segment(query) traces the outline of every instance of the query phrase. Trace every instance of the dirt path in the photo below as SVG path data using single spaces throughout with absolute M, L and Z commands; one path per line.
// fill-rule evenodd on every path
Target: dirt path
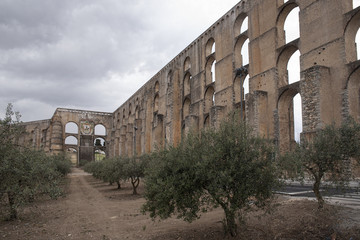
M 198 222 L 194 224 L 190 224 L 178 219 L 170 219 L 160 222 L 151 220 L 148 216 L 144 215 L 139 211 L 145 200 L 140 196 L 133 196 L 130 184 L 123 184 L 123 190 L 117 190 L 115 186 L 111 186 L 95 179 L 90 175 L 85 173 L 80 169 L 73 169 L 72 173 L 68 176 L 70 180 L 68 191 L 66 197 L 53 201 L 48 200 L 38 202 L 33 206 L 25 209 L 21 216 L 21 220 L 14 222 L 0 222 L 0 239 L 8 239 L 6 240 L 19 239 L 37 240 L 46 239 L 74 239 L 78 240 L 97 239 L 105 240 L 136 239 L 183 239 L 179 236 L 178 232 L 184 229 L 189 229 L 190 233 L 185 234 L 188 236 L 198 231 L 205 222 L 210 221 L 218 222 L 218 228 L 213 231 L 222 232 L 218 211 L 216 211 L 210 214 L 208 219 Z M 185 239 L 197 239 L 193 238 L 185 237 Z M 141 186 L 138 192 L 142 192 Z
M 115 204 L 105 197 L 85 180 L 86 175 L 76 168 L 73 173 L 69 176 L 71 180 L 68 198 L 66 199 L 64 203 L 67 207 L 65 211 L 63 222 L 59 227 L 60 232 L 64 232 L 67 236 L 71 236 L 76 239 L 85 238 L 95 238 L 99 239 L 99 232 L 101 236 L 113 235 L 115 231 L 117 222 L 115 221 L 118 217 L 119 212 L 115 212 L 111 210 Z
M 142 205 L 143 200 L 139 198 L 136 199 L 131 196 L 121 204 L 117 201 L 105 196 L 107 191 L 112 193 L 113 189 L 103 189 L 104 183 L 95 180 L 90 176 L 79 169 L 74 169 L 72 173 L 69 177 L 71 181 L 67 198 L 57 206 L 60 209 L 61 215 L 48 224 L 56 228 L 57 233 L 63 233 L 62 238 L 71 239 L 120 239 L 133 238 L 140 239 L 137 234 L 142 228 L 134 221 L 129 221 L 129 218 L 140 216 L 144 218 L 140 213 L 139 207 Z
M 117 190 L 116 187 L 95 179 L 78 168 L 69 175 L 69 183 L 66 197 L 61 198 L 55 201 L 51 200 L 36 201 L 34 205 L 29 206 L 22 211 L 20 220 L 13 222 L 0 221 L 0 239 L 13 240 L 49 240 L 66 240 L 70 239 L 83 240 L 93 239 L 104 240 L 137 239 L 177 239 L 204 239 L 209 240 L 224 239 L 223 230 L 221 221 L 223 217 L 222 210 L 218 209 L 205 214 L 198 220 L 190 224 L 175 218 L 168 219 L 164 221 L 153 221 L 146 215 L 140 214 L 140 209 L 145 200 L 140 196 L 133 196 L 130 184 L 123 184 L 123 190 Z M 278 207 L 272 214 L 258 219 L 259 213 L 252 214 L 247 220 L 247 226 L 240 228 L 238 239 L 324 239 L 339 230 L 332 226 L 338 226 L 341 212 L 346 215 L 345 223 L 346 235 L 340 235 L 347 237 L 338 239 L 359 239 L 360 229 L 352 229 L 348 228 L 360 226 L 360 222 L 352 217 L 360 215 L 358 210 L 329 207 L 329 209 L 319 214 L 316 210 L 316 203 L 306 200 L 291 200 L 283 198 L 278 200 Z M 140 184 L 139 194 L 144 191 Z

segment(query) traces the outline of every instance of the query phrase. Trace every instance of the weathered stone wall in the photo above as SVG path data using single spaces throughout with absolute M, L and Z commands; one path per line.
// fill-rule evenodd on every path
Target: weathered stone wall
M 244 119 L 254 127 L 258 134 L 275 140 L 283 151 L 290 149 L 294 142 L 294 112 L 293 99 L 296 94 L 300 94 L 302 98 L 303 133 L 310 133 L 328 123 L 334 122 L 339 123 L 350 114 L 356 118 L 360 117 L 359 96 L 359 58 L 356 54 L 355 36 L 360 26 L 360 8 L 352 9 L 352 0 L 290 0 L 286 2 L 282 0 L 243 0 L 231 9 L 182 51 L 117 109 L 112 114 L 100 113 L 87 115 L 81 111 L 59 116 L 61 120 L 56 119 L 57 111 L 53 118 L 46 136 L 46 143 L 50 150 L 67 148 L 56 141 L 66 122 L 71 121 L 78 122 L 81 118 L 104 124 L 108 130 L 106 137 L 108 156 L 140 154 L 151 151 L 166 144 L 178 144 L 183 133 L 217 125 L 227 114 L 235 109 L 241 109 Z M 285 41 L 284 23 L 289 13 L 297 6 L 300 10 L 299 15 L 300 37 L 290 42 Z M 289 85 L 288 61 L 296 51 L 300 51 L 300 66 L 301 78 Z M 245 94 L 242 84 L 246 75 L 237 76 L 235 70 L 241 67 L 246 68 L 249 76 L 249 93 Z M 249 64 L 241 53 L 247 39 L 249 42 Z M 247 16 L 249 21 L 248 28 L 241 32 L 241 26 Z M 62 139 L 67 136 L 63 134 Z

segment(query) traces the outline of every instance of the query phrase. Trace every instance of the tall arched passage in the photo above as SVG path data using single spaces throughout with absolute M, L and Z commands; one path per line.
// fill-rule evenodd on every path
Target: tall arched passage
M 205 93 L 204 100 L 204 113 L 210 113 L 210 110 L 212 106 L 214 106 L 215 102 L 214 104 L 214 97 L 215 93 L 214 88 L 210 86 L 211 87 L 208 87 Z
M 212 62 L 211 67 L 211 82 L 215 82 L 216 80 L 216 67 L 215 69 L 216 65 L 216 60 Z
M 295 123 L 295 117 L 299 115 L 299 109 L 301 115 L 301 97 L 299 93 L 299 84 L 296 86 L 292 86 L 288 88 L 283 89 L 283 91 L 280 96 L 278 100 L 277 106 L 278 116 L 278 138 L 280 151 L 285 152 L 290 150 L 294 148 L 296 141 L 300 139 L 300 131 L 302 131 L 302 121 Z M 293 103 L 295 97 L 295 103 L 300 100 L 300 106 Z
M 348 63 L 353 62 L 360 59 L 360 11 L 358 11 L 349 21 L 346 26 L 344 34 L 345 42 L 346 59 Z
M 190 73 L 189 72 L 187 73 L 186 74 L 184 78 L 184 85 L 183 83 L 184 91 L 184 96 L 185 96 L 189 95 L 191 91 L 190 86 L 191 88 L 191 81 L 192 77 Z
M 237 18 L 235 21 L 234 26 L 234 33 L 235 37 L 236 37 L 248 31 L 248 17 L 245 13 L 241 13 Z
M 205 81 L 206 85 L 208 85 L 216 81 L 215 77 L 216 73 L 215 72 L 216 65 L 216 61 L 214 57 L 210 56 L 212 57 L 209 57 L 205 67 Z
M 300 53 L 297 48 L 296 46 L 291 45 L 287 47 L 286 47 L 280 54 L 277 61 L 278 79 L 279 79 L 278 86 L 279 88 L 295 82 L 300 81 Z M 291 58 L 292 60 L 292 64 L 296 64 L 294 65 L 289 65 L 289 62 Z M 289 76 L 291 76 L 291 82 L 289 82 Z
M 299 14 L 300 10 L 298 6 L 295 2 L 290 2 L 285 4 L 284 4 L 279 14 L 277 19 L 278 39 L 278 47 L 280 47 L 294 40 L 295 39 L 300 38 L 299 18 Z
M 241 35 L 241 36 L 237 38 L 234 49 L 234 59 L 235 69 L 239 68 L 242 66 L 244 66 L 249 63 L 249 49 L 248 47 L 249 43 L 248 36 L 246 35 Z
M 215 82 L 215 75 L 216 77 L 215 70 L 216 65 L 215 50 L 216 52 L 215 45 L 215 40 L 212 38 L 210 38 L 206 44 L 205 47 L 206 62 L 205 71 L 205 84 L 207 85 L 213 82 Z
M 205 46 L 205 53 L 206 57 L 211 56 L 209 55 L 215 54 L 216 49 L 215 45 L 215 41 L 214 38 L 210 38 L 207 42 Z
M 288 83 L 289 84 L 291 84 L 300 81 L 300 52 L 301 51 L 297 50 L 291 56 L 287 64 Z
M 351 116 L 355 119 L 359 121 L 360 121 L 360 68 L 359 66 L 350 76 L 347 85 L 347 93 L 348 99 L 349 115 Z
M 100 137 L 99 137 L 94 140 L 94 159 L 95 161 L 99 161 L 103 160 L 106 156 L 106 148 L 105 139 Z
M 66 151 L 66 155 L 69 157 L 72 164 L 72 165 L 76 166 L 78 163 L 78 152 L 76 148 L 71 148 L 73 147 L 69 148 Z
M 249 63 L 249 39 L 246 39 L 246 40 L 243 45 L 241 49 L 242 62 L 242 66 L 248 65 Z
M 296 142 L 300 142 L 300 135 L 303 130 L 302 113 L 302 101 L 301 96 L 299 93 L 295 95 L 293 99 L 294 117 L 294 138 Z
M 235 78 L 234 85 L 234 100 L 235 104 L 237 104 L 245 100 L 245 96 L 248 92 L 249 94 L 249 75 L 247 74 L 246 76 L 238 77 Z

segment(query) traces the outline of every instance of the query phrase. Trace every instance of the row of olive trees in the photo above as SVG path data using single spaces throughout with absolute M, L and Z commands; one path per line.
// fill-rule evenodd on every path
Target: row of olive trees
M 233 236 L 237 235 L 237 225 L 244 222 L 246 212 L 257 209 L 271 210 L 271 204 L 274 192 L 281 184 L 280 179 L 285 175 L 301 180 L 306 177 L 314 182 L 313 189 L 318 201 L 319 209 L 323 208 L 324 201 L 320 192 L 320 187 L 323 179 L 342 185 L 350 180 L 347 171 L 349 159 L 356 158 L 359 164 L 360 148 L 360 125 L 353 120 L 349 120 L 337 127 L 333 124 L 325 127 L 314 134 L 311 139 L 303 139 L 292 152 L 279 153 L 276 146 L 270 141 L 255 135 L 248 126 L 238 120 L 234 114 L 220 124 L 220 128 L 204 130 L 199 134 L 191 133 L 184 137 L 181 143 L 177 147 L 169 146 L 152 154 L 151 162 L 145 173 L 145 196 L 146 202 L 143 207 L 143 212 L 150 212 L 150 217 L 164 219 L 174 215 L 190 222 L 200 217 L 201 213 L 215 207 L 221 207 L 225 213 L 224 226 L 225 232 Z
M 118 183 L 119 189 L 121 180 L 131 179 L 135 193 L 141 177 L 145 177 L 145 191 L 144 195 L 146 202 L 143 206 L 143 212 L 150 212 L 150 217 L 164 219 L 174 215 L 190 222 L 200 217 L 202 213 L 219 206 L 223 209 L 225 217 L 223 221 L 225 232 L 233 236 L 237 235 L 237 225 L 243 223 L 247 212 L 259 209 L 271 210 L 274 192 L 281 184 L 280 180 L 284 175 L 299 179 L 309 177 L 314 183 L 313 189 L 319 204 L 319 208 L 323 207 L 324 202 L 320 192 L 320 187 L 323 179 L 330 180 L 337 184 L 346 183 L 349 179 L 345 172 L 350 158 L 360 159 L 360 125 L 350 119 L 340 126 L 330 125 L 315 133 L 311 138 L 302 140 L 293 151 L 285 153 L 279 153 L 273 142 L 257 136 L 246 124 L 240 122 L 236 114 L 232 114 L 215 129 L 206 129 L 198 134 L 192 133 L 187 134 L 177 146 L 168 146 L 151 154 L 133 158 L 122 157 L 107 159 L 102 162 L 93 162 L 86 166 L 86 170 L 92 173 L 95 177 L 111 183 Z
M 145 169 L 148 163 L 149 156 L 147 155 L 136 157 L 121 157 L 107 158 L 101 161 L 91 162 L 87 163 L 84 167 L 84 171 L 91 173 L 94 177 L 102 180 L 111 184 L 116 183 L 118 189 L 120 189 L 122 181 L 130 180 L 133 188 L 133 194 L 136 195 L 137 193 L 137 187 L 139 186 L 140 180 L 144 175 Z
M 6 198 L 6 201 L 9 207 L 9 219 L 16 219 L 18 215 L 18 208 L 30 202 L 34 201 L 37 196 L 45 194 L 55 199 L 62 194 L 60 183 L 63 177 L 70 172 L 71 160 L 64 155 L 55 155 L 51 156 L 47 155 L 42 151 L 38 151 L 18 146 L 16 143 L 20 135 L 25 132 L 20 123 L 20 115 L 12 110 L 12 106 L 10 103 L 7 108 L 5 118 L 0 120 L 0 199 Z
M 267 209 L 271 204 L 274 194 L 273 190 L 280 185 L 275 162 L 276 152 L 272 142 L 256 136 L 246 125 L 239 122 L 238 118 L 233 115 L 223 122 L 218 129 L 207 129 L 198 134 L 188 133 L 177 147 L 171 146 L 153 153 L 151 157 L 152 161 L 145 175 L 145 196 L 146 202 L 143 207 L 144 212 L 149 212 L 152 218 L 158 217 L 164 219 L 174 215 L 189 222 L 199 218 L 202 213 L 214 208 L 221 207 L 225 215 L 223 223 L 225 232 L 233 236 L 237 235 L 237 225 L 243 222 L 247 212 L 257 209 Z
M 323 181 L 325 180 L 338 187 L 345 187 L 352 176 L 348 174 L 351 167 L 351 160 L 355 160 L 360 166 L 360 125 L 351 118 L 343 122 L 342 126 L 335 126 L 335 124 L 328 125 L 314 133 L 309 139 L 304 138 L 296 147 L 294 150 L 285 153 L 279 156 L 278 161 L 278 168 L 282 173 L 282 177 L 286 177 L 301 180 L 307 179 L 313 181 L 313 190 L 318 202 L 319 209 L 323 208 L 324 202 L 320 189 Z

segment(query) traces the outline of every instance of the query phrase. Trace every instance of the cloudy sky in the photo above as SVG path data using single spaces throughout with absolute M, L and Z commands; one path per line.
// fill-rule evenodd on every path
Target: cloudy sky
M 50 119 L 56 108 L 60 107 L 112 112 L 183 49 L 236 4 L 240 1 L 237 0 L 109 0 L 0 0 L 0 115 L 2 119 L 7 102 L 13 103 L 15 109 L 21 112 L 23 121 Z

